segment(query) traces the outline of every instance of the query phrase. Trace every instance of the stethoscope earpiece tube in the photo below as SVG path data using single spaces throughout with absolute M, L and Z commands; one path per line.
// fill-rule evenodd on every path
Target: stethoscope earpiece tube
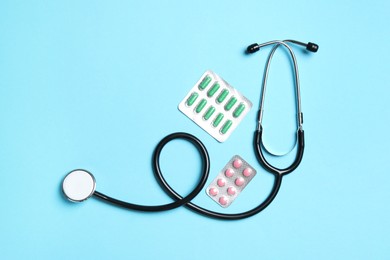
M 262 84 L 259 108 L 257 117 L 258 119 L 258 124 L 254 139 L 254 146 L 258 160 L 266 170 L 274 174 L 282 176 L 289 174 L 298 167 L 302 160 L 304 149 L 303 115 L 301 108 L 300 83 L 299 78 L 298 67 L 296 58 L 292 49 L 287 43 L 291 43 L 306 47 L 307 50 L 313 52 L 317 52 L 319 47 L 317 44 L 311 42 L 305 43 L 293 40 L 287 40 L 281 41 L 275 40 L 277 41 L 272 41 L 261 44 L 252 44 L 247 47 L 247 53 L 251 54 L 266 46 L 273 45 L 273 47 L 268 56 L 265 67 Z M 265 158 L 261 146 L 263 145 L 262 140 L 262 136 L 263 130 L 262 121 L 264 109 L 264 104 L 268 75 L 272 59 L 275 52 L 280 46 L 285 47 L 288 51 L 293 62 L 294 80 L 296 92 L 297 125 L 298 126 L 297 135 L 297 152 L 295 160 L 289 167 L 282 169 L 276 167 L 270 164 Z

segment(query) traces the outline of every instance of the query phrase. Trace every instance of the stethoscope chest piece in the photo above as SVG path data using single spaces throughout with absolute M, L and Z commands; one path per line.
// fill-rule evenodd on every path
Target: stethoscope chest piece
M 80 170 L 75 170 L 66 175 L 63 181 L 62 187 L 64 195 L 72 202 L 81 202 L 89 198 L 94 194 L 96 186 L 96 182 L 93 175 L 87 171 L 78 169 Z

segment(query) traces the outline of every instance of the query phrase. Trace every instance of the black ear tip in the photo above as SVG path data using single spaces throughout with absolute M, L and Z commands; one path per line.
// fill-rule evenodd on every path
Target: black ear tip
M 307 50 L 311 52 L 317 52 L 319 48 L 320 47 L 316 44 L 311 42 L 309 42 L 306 47 Z
M 251 54 L 257 52 L 260 48 L 258 44 L 256 43 L 249 45 L 246 50 L 246 53 Z

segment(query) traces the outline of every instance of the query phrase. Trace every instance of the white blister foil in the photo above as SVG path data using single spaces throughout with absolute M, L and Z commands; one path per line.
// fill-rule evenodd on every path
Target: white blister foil
M 235 154 L 232 158 L 219 173 L 217 176 L 207 188 L 206 192 L 210 198 L 211 198 L 221 206 L 225 208 L 231 205 L 231 204 L 238 196 L 253 178 L 257 173 L 255 169 L 239 156 Z
M 202 76 L 185 97 L 178 106 L 179 110 L 201 127 L 218 141 L 225 142 L 252 107 L 252 103 L 224 80 L 211 70 L 207 70 Z

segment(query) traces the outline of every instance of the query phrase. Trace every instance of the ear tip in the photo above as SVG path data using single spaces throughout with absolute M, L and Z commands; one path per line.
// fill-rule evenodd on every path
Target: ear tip
M 246 50 L 247 53 L 250 54 L 257 52 L 260 48 L 258 44 L 256 43 L 249 45 Z
M 310 41 L 307 45 L 306 49 L 309 51 L 313 52 L 317 52 L 319 48 L 320 47 L 316 44 L 311 42 Z

